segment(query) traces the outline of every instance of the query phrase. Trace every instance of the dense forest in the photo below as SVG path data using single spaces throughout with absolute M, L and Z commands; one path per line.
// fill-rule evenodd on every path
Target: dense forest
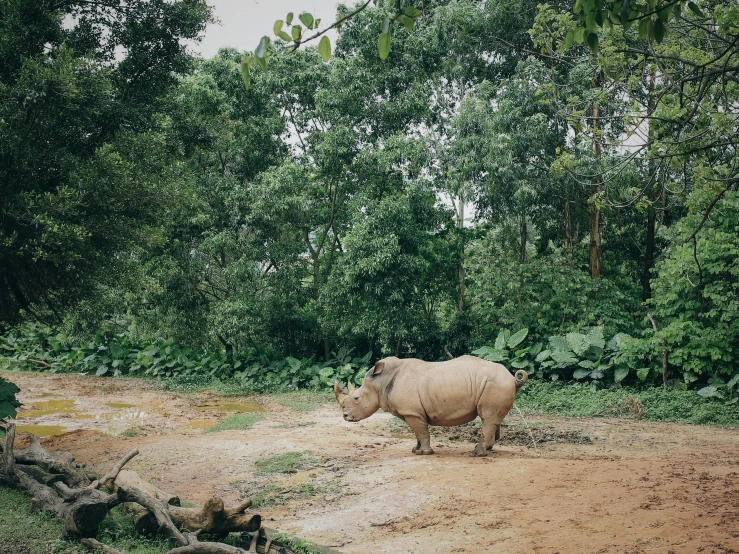
M 252 54 L 224 48 L 214 59 L 196 58 L 185 47 L 213 20 L 210 8 L 201 0 L 146 1 L 1 0 L 0 19 L 0 352 L 6 364 L 37 369 L 164 375 L 201 372 L 236 376 L 272 385 L 312 386 L 362 375 L 372 361 L 387 355 L 435 360 L 471 353 L 553 380 L 691 387 L 711 396 L 736 399 L 739 377 L 739 158 L 739 6 L 732 0 L 620 2 L 515 0 L 379 1 L 345 20 L 326 63 L 325 43 L 295 46 L 278 38 L 268 44 L 268 69 L 241 63 Z M 412 24 L 387 23 L 386 17 L 407 6 L 416 6 Z

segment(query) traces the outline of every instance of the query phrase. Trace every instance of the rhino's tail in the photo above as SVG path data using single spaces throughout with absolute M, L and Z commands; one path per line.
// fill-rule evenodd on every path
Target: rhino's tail
M 517 391 L 520 387 L 521 387 L 526 383 L 528 379 L 528 375 L 526 371 L 522 370 L 517 370 L 515 373 L 515 377 L 516 381 L 515 383 Z

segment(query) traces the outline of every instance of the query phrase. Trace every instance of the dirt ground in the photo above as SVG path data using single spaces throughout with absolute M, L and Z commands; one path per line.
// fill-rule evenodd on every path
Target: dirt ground
M 71 451 L 77 459 L 103 472 L 135 446 L 142 452 L 127 466 L 191 503 L 201 503 L 214 494 L 231 503 L 266 490 L 276 504 L 259 508 L 266 525 L 348 553 L 716 553 L 739 552 L 739 431 L 723 428 L 609 419 L 526 418 L 538 443 L 535 448 L 520 417 L 514 410 L 504 423 L 503 438 L 488 458 L 471 458 L 473 426 L 431 430 L 435 456 L 416 456 L 410 453 L 415 443 L 399 420 L 381 412 L 358 424 L 344 422 L 335 402 L 320 401 L 315 410 L 298 411 L 281 397 L 263 396 L 226 400 L 230 403 L 251 402 L 264 409 L 264 418 L 247 431 L 204 432 L 205 427 L 247 406 L 202 407 L 225 401 L 206 393 L 186 395 L 158 391 L 151 383 L 80 376 L 9 373 L 2 375 L 21 387 L 19 423 L 61 427 L 66 433 L 42 439 L 49 449 Z M 258 459 L 298 451 L 310 462 L 308 468 L 264 476 L 255 471 Z

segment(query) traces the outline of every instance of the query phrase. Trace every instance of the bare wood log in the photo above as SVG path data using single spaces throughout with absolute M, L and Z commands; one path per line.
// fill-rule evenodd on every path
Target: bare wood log
M 170 505 L 177 506 L 181 505 L 179 497 L 173 494 L 163 491 L 154 485 L 143 479 L 137 472 L 130 470 L 122 469 L 113 480 L 112 487 L 114 491 L 120 486 L 127 488 L 134 487 L 147 493 L 153 497 Z
M 100 542 L 95 539 L 89 538 L 83 538 L 80 542 L 89 548 L 95 550 L 101 550 L 107 554 L 127 554 L 123 552 L 114 548 L 108 546 Z
M 134 502 L 144 507 L 153 514 L 158 525 L 157 529 L 174 540 L 180 546 L 188 546 L 190 541 L 179 531 L 170 518 L 166 503 L 155 498 L 147 493 L 132 487 L 126 488 L 119 486 L 117 493 L 120 498 L 126 502 Z
M 36 510 L 47 510 L 63 516 L 63 501 L 57 496 L 52 488 L 40 483 L 25 473 L 17 471 L 16 458 L 17 454 L 14 449 L 14 444 L 16 432 L 15 424 L 11 422 L 7 424 L 6 436 L 2 456 L 0 460 L 0 471 L 7 482 L 14 486 L 22 489 L 32 497 L 32 507 Z
M 20 465 L 16 465 L 16 470 L 26 474 L 40 483 L 47 486 L 54 486 L 55 483 L 63 481 L 63 476 L 58 474 L 53 474 L 47 473 L 35 466 Z
M 125 464 L 129 462 L 134 457 L 139 454 L 139 449 L 134 449 L 125 456 L 107 473 L 99 480 L 94 481 L 86 488 L 93 489 L 101 486 L 105 486 L 109 488 L 113 488 L 113 483 L 116 479 Z
M 32 465 L 36 465 L 50 473 L 55 473 L 63 475 L 69 486 L 75 488 L 86 486 L 90 484 L 90 480 L 82 466 L 74 463 L 74 458 L 71 454 L 66 452 L 56 453 L 50 453 L 40 445 L 39 438 L 34 435 L 30 435 L 30 446 L 25 449 L 15 451 L 15 462 L 19 464 Z
M 186 546 L 173 549 L 167 552 L 167 554 L 248 554 L 248 552 L 240 548 L 221 543 L 195 542 L 197 543 Z

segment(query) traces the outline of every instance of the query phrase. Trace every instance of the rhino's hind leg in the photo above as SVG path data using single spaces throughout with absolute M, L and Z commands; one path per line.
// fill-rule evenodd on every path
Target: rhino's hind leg
M 416 447 L 412 449 L 412 452 L 419 455 L 426 454 L 433 454 L 434 452 L 430 445 L 430 435 L 427 422 L 421 418 L 415 417 L 406 417 L 405 421 L 413 431 L 417 438 L 417 443 Z
M 496 441 L 499 437 L 499 425 L 485 418 L 481 415 L 482 422 L 480 434 L 480 440 L 471 454 L 473 456 L 486 456 L 488 451 L 492 449 Z
M 486 401 L 486 393 L 490 392 L 493 385 L 487 384 L 478 404 L 477 410 L 482 422 L 479 442 L 471 454 L 473 456 L 486 456 L 488 451 L 492 449 L 495 443 L 500 437 L 500 427 L 503 419 L 508 411 L 502 412 L 496 402 L 492 401 Z

